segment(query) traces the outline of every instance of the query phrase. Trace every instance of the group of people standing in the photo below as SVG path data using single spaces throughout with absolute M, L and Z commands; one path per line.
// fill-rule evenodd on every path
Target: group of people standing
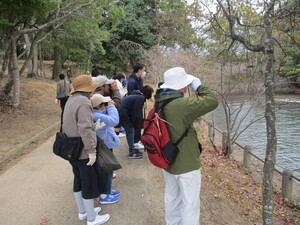
M 154 91 L 152 87 L 143 84 L 143 77 L 146 73 L 144 64 L 137 63 L 128 79 L 127 94 L 121 97 L 120 86 L 125 78 L 125 74 L 117 74 L 115 77 L 118 81 L 101 76 L 99 71 L 93 71 L 92 76 L 82 75 L 75 78 L 72 84 L 74 89 L 66 102 L 62 118 L 62 131 L 68 136 L 81 136 L 84 146 L 79 160 L 70 162 L 74 175 L 74 184 L 73 189 L 80 220 L 87 219 L 87 225 L 102 224 L 109 220 L 110 214 L 99 215 L 100 207 L 94 208 L 94 198 L 100 198 L 99 202 L 114 202 L 121 191 L 111 189 L 112 174 L 106 174 L 104 185 L 99 178 L 99 166 L 96 160 L 96 134 L 111 150 L 119 145 L 118 130 L 122 125 L 125 129 L 130 159 L 138 159 L 144 157 L 137 147 L 143 125 L 143 109 L 146 99 L 151 99 Z M 155 103 L 158 107 L 166 103 L 163 102 L 174 99 L 164 106 L 164 114 L 171 140 L 174 144 L 187 129 L 187 133 L 178 145 L 179 152 L 174 161 L 172 161 L 168 168 L 163 170 L 163 175 L 166 183 L 164 200 L 165 208 L 165 218 L 167 225 L 200 225 L 201 164 L 200 160 L 201 148 L 193 123 L 197 118 L 206 114 L 215 109 L 219 105 L 216 96 L 209 88 L 204 86 L 198 77 L 187 74 L 183 67 L 174 67 L 164 72 L 164 81 L 160 83 L 154 97 Z M 195 92 L 197 98 L 189 97 L 188 92 L 190 88 Z M 60 87 L 65 85 L 65 81 L 60 81 Z M 108 188 L 103 193 L 103 186 L 108 186 Z
M 98 200 L 100 204 L 110 204 L 119 202 L 121 191 L 112 189 L 112 184 L 113 172 L 107 172 L 101 171 L 100 165 L 97 161 L 96 149 L 97 145 L 97 138 L 101 139 L 104 143 L 112 152 L 114 148 L 118 148 L 120 143 L 119 136 L 119 128 L 124 127 L 129 148 L 129 159 L 137 159 L 142 157 L 142 153 L 137 150 L 134 144 L 138 144 L 142 127 L 143 117 L 143 107 L 146 100 L 151 98 L 154 90 L 149 86 L 144 86 L 142 76 L 145 72 L 145 66 L 139 62 L 133 66 L 133 73 L 129 76 L 127 90 L 123 87 L 123 82 L 126 78 L 125 74 L 120 72 L 115 75 L 113 79 L 109 79 L 105 76 L 102 76 L 100 70 L 96 67 L 92 72 L 92 76 L 88 75 L 81 75 L 76 77 L 71 84 L 63 74 L 58 75 L 60 79 L 57 84 L 57 98 L 59 99 L 62 110 L 61 117 L 61 131 L 70 137 L 80 136 L 84 145 L 79 159 L 75 161 L 70 161 L 74 175 L 73 191 L 79 214 L 78 217 L 81 220 L 87 219 L 87 225 L 103 224 L 110 219 L 110 214 L 98 215 L 101 210 L 100 206 L 94 208 L 94 199 Z

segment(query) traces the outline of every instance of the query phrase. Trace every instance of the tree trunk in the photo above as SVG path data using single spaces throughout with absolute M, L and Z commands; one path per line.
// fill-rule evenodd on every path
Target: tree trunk
M 28 73 L 28 77 L 33 78 L 33 77 L 36 78 L 38 73 L 38 47 L 36 42 L 35 41 L 33 48 L 33 56 L 31 61 L 32 63 L 32 69 L 31 73 Z
M 35 62 L 36 64 L 38 63 L 33 61 L 36 60 L 37 60 L 37 54 L 38 54 L 37 50 L 37 46 L 38 40 L 41 35 L 42 31 L 39 31 L 35 33 L 31 44 L 30 42 L 27 35 L 24 35 L 25 39 L 27 39 L 26 43 L 30 46 L 30 50 L 28 50 L 28 52 L 27 57 L 19 73 L 20 75 L 21 76 L 24 71 L 25 71 L 26 67 L 28 68 L 27 74 L 27 77 L 32 77 L 33 72 L 34 72 L 36 77 L 37 73 L 37 65 L 34 65 Z M 28 67 L 27 66 L 28 64 L 30 66 Z M 35 56 L 35 60 L 34 58 Z
M 24 36 L 26 43 L 28 49 L 29 47 L 30 51 L 27 52 L 27 58 L 28 60 L 26 64 L 27 64 L 27 77 L 31 78 L 36 77 L 37 77 L 38 71 L 38 51 L 37 40 L 39 35 L 40 37 L 40 32 L 36 33 L 33 39 L 32 43 L 31 44 L 28 35 L 29 34 L 24 34 Z
M 32 71 L 32 59 L 29 59 L 26 64 L 28 65 L 26 65 L 27 69 L 27 77 Z M 26 49 L 31 49 L 31 42 L 30 42 L 28 34 L 24 34 L 24 38 L 26 43 Z M 30 51 L 27 51 L 26 58 L 28 59 L 30 56 Z
M 5 85 L 1 91 L 2 98 L 3 97 L 10 100 L 8 101 L 12 101 L 11 100 L 9 96 L 10 92 L 11 93 L 13 85 L 12 68 L 12 64 L 10 61 L 8 64 L 8 75 L 9 73 L 8 79 Z M 9 56 L 10 60 L 12 57 L 12 51 L 10 51 Z
M 232 153 L 232 149 L 231 125 L 231 114 L 229 106 L 228 108 L 228 103 L 226 102 L 226 98 L 224 88 L 225 84 L 224 83 L 225 72 L 224 74 L 225 63 L 223 57 L 222 55 L 220 71 L 221 75 L 221 95 L 223 96 L 222 99 L 222 107 L 223 105 L 225 115 L 227 136 L 226 137 L 227 139 L 225 148 L 223 150 L 224 155 L 229 158 L 230 157 Z M 225 86 L 225 90 L 229 90 L 226 88 Z
M 54 80 L 58 80 L 58 77 L 60 73 L 61 69 L 61 67 L 62 63 L 60 50 L 58 46 L 55 46 L 54 49 L 54 62 L 52 75 L 52 79 Z
M 238 41 L 244 45 L 249 51 L 259 52 L 263 51 L 266 59 L 265 76 L 265 87 L 266 105 L 265 112 L 266 124 L 267 138 L 266 153 L 264 165 L 262 194 L 263 196 L 263 203 L 262 212 L 264 225 L 273 225 L 273 213 L 274 209 L 273 198 L 273 176 L 276 160 L 277 143 L 275 121 L 275 111 L 274 88 L 274 51 L 273 31 L 274 10 L 274 6 L 277 1 L 264 1 L 265 12 L 263 16 L 264 33 L 262 40 L 264 40 L 264 44 L 254 45 L 246 40 L 242 36 L 235 33 L 234 27 L 236 23 L 236 17 L 231 14 L 231 10 L 226 9 L 231 9 L 231 5 L 230 1 L 226 1 L 229 7 L 225 8 L 221 0 L 217 0 L 218 4 L 222 10 L 223 13 L 227 19 L 231 37 L 234 41 Z
M 276 136 L 275 117 L 275 111 L 274 88 L 274 44 L 272 36 L 272 31 L 273 25 L 270 18 L 270 16 L 268 13 L 264 17 L 265 33 L 266 37 L 265 42 L 265 48 L 264 52 L 266 59 L 265 81 L 266 95 L 266 101 L 265 116 L 266 120 L 267 140 L 266 153 L 264 166 L 263 177 L 263 188 L 262 192 L 263 198 L 263 206 L 262 210 L 263 218 L 263 225 L 273 225 L 273 213 L 274 209 L 273 196 L 273 177 L 276 160 L 277 140 Z
M 16 48 L 16 37 L 13 37 L 12 39 L 11 46 L 11 50 L 12 52 L 11 57 L 12 69 L 13 87 L 13 94 L 12 103 L 14 107 L 18 107 L 20 104 L 20 80 L 18 62 Z
M 6 40 L 5 42 L 4 40 L 4 48 L 3 48 L 5 53 L 3 57 L 2 66 L 0 73 L 0 85 L 1 87 L 1 82 L 2 80 L 8 65 L 10 56 L 10 48 L 11 46 L 10 41 Z
M 38 49 L 39 61 L 39 69 L 40 73 L 39 71 L 39 76 L 44 79 L 45 77 L 43 67 L 43 58 L 42 49 L 42 45 L 39 41 L 38 45 Z

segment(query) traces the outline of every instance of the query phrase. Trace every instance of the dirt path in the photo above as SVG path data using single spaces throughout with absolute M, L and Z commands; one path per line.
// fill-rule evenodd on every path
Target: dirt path
M 0 211 L 1 225 L 23 224 L 28 225 L 38 224 L 44 218 L 49 219 L 48 225 L 86 224 L 77 219 L 77 211 L 72 192 L 72 181 L 73 177 L 70 165 L 65 161 L 55 156 L 52 152 L 53 135 L 56 129 L 52 130 L 37 138 L 33 137 L 59 121 L 60 109 L 58 105 L 54 104 L 56 83 L 52 81 L 21 78 L 22 91 L 21 95 L 22 105 L 16 111 L 10 108 L 0 109 L 0 159 L 9 158 L 0 163 L 0 200 L 1 204 Z M 103 206 L 103 213 L 111 213 L 111 220 L 106 224 L 123 225 L 158 225 L 165 224 L 163 200 L 164 192 L 164 182 L 160 169 L 154 167 L 148 162 L 146 157 L 139 160 L 129 160 L 127 156 L 127 145 L 125 139 L 122 139 L 122 146 L 114 151 L 122 164 L 123 168 L 117 172 L 117 177 L 113 182 L 113 187 L 122 190 L 121 201 L 113 205 Z M 247 224 L 246 220 L 236 209 L 237 205 L 228 199 L 215 198 L 216 187 L 203 175 L 201 198 L 202 199 L 201 212 L 202 224 Z M 6 153 L 19 149 L 13 156 Z M 29 143 L 24 147 L 25 142 Z
M 1 186 L 0 195 L 1 206 L 0 211 L 1 224 L 6 225 L 18 224 L 29 225 L 38 224 L 43 219 L 48 220 L 48 225 L 70 225 L 85 224 L 85 222 L 77 220 L 77 211 L 72 192 L 72 174 L 70 165 L 65 161 L 56 156 L 52 152 L 52 146 L 54 135 L 50 139 L 29 154 L 23 157 L 17 163 L 1 174 L 0 179 Z M 120 202 L 115 204 L 102 206 L 102 213 L 111 213 L 111 220 L 106 224 L 123 225 L 158 225 L 165 224 L 164 219 L 164 208 L 163 204 L 164 186 L 163 178 L 160 170 L 152 166 L 148 161 L 147 156 L 139 160 L 128 159 L 127 154 L 127 144 L 123 137 L 121 148 L 114 150 L 123 167 L 121 170 L 117 171 L 117 178 L 113 180 L 113 188 L 118 189 L 122 191 Z M 228 224 L 248 224 L 245 218 L 241 217 L 235 209 L 236 205 L 224 200 L 216 199 L 211 193 L 213 186 L 206 182 L 204 177 L 202 186 L 201 199 L 202 203 L 201 210 L 201 220 L 203 225 Z

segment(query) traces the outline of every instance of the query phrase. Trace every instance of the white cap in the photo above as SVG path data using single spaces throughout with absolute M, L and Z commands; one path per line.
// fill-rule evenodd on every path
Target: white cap
M 106 103 L 112 101 L 112 99 L 108 96 L 109 97 L 105 97 L 100 94 L 94 94 L 91 98 L 92 107 L 95 107 L 101 104 L 102 103 Z
M 106 84 L 111 84 L 115 81 L 112 79 L 108 79 L 107 77 L 103 76 L 99 76 L 95 77 L 92 77 L 93 82 L 98 82 L 101 84 L 98 86 L 102 86 Z

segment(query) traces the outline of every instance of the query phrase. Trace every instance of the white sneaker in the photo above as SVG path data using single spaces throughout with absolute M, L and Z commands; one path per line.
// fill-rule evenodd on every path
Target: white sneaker
M 78 216 L 79 220 L 85 220 L 87 218 L 86 213 L 81 214 L 83 213 L 79 213 Z M 97 215 L 101 210 L 101 207 L 95 207 L 94 210 L 94 211 Z
M 110 215 L 109 214 L 106 214 L 102 215 L 96 215 L 95 220 L 91 222 L 89 221 L 87 221 L 87 225 L 98 225 L 106 223 L 110 218 Z
M 119 138 L 127 136 L 125 134 L 121 133 L 119 133 L 118 136 Z
M 138 143 L 134 143 L 134 148 L 137 149 L 144 149 L 144 145 L 139 141 Z

